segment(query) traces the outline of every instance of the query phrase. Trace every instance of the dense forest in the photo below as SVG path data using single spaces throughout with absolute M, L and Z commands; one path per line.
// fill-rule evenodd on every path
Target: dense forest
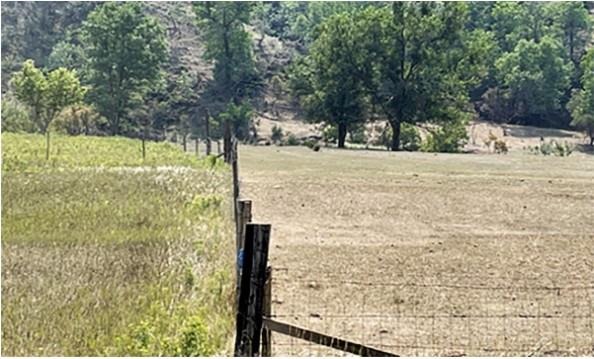
M 456 151 L 466 135 L 465 124 L 474 118 L 497 122 L 561 128 L 576 127 L 594 136 L 594 64 L 593 35 L 594 3 L 577 1 L 553 3 L 525 2 L 401 2 L 397 3 L 375 2 L 196 2 L 192 3 L 2 2 L 2 130 L 46 133 L 53 130 L 75 135 L 119 135 L 163 139 L 172 131 L 181 137 L 220 138 L 227 123 L 238 139 L 253 142 L 259 138 L 254 119 L 257 115 L 274 117 L 278 107 L 294 112 L 299 119 L 325 125 L 324 136 L 343 148 L 348 134 L 352 140 L 366 123 L 382 121 L 386 124 L 383 135 L 384 145 L 393 150 L 414 149 L 415 124 L 428 124 L 433 134 L 424 145 L 427 151 Z

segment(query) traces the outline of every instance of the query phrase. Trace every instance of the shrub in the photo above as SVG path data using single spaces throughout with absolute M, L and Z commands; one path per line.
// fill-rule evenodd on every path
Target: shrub
M 350 133 L 350 137 L 351 143 L 359 144 L 363 144 L 367 143 L 367 137 L 365 133 L 365 127 L 363 126 L 357 126 L 351 130 Z
M 63 110 L 53 123 L 54 128 L 59 132 L 71 135 L 95 135 L 99 133 L 99 128 L 107 123 L 107 120 L 100 115 L 93 107 L 84 105 L 74 105 L 76 106 L 71 106 Z
M 419 150 L 421 142 L 421 137 L 418 130 L 415 126 L 407 123 L 403 123 L 401 129 L 400 143 L 403 150 L 410 151 L 415 151 Z M 390 136 L 387 146 L 389 146 L 391 139 L 391 127 L 390 129 Z
M 494 151 L 499 154 L 502 153 L 506 153 L 508 152 L 508 148 L 506 142 L 498 139 L 494 143 Z
M 293 134 L 289 132 L 288 134 L 287 132 L 287 138 L 285 142 L 286 145 L 289 146 L 296 146 L 300 144 L 299 139 Z
M 338 138 L 338 131 L 336 127 L 331 125 L 328 125 L 323 128 L 322 135 L 322 137 L 323 141 L 327 144 L 336 142 Z
M 460 121 L 456 121 L 445 125 L 429 134 L 426 140 L 422 145 L 421 149 L 426 152 L 442 152 L 451 153 L 458 152 L 460 148 L 465 144 L 468 138 L 464 122 Z
M 321 146 L 320 145 L 317 140 L 311 139 L 306 139 L 303 143 L 305 146 L 311 149 L 316 152 L 319 151 Z
M 26 108 L 15 99 L 3 98 L 2 103 L 1 112 L 2 132 L 26 132 L 30 133 L 35 132 L 39 129 L 30 118 Z
M 282 141 L 283 137 L 283 131 L 281 127 L 276 125 L 275 124 L 272 128 L 272 132 L 271 139 L 274 143 Z

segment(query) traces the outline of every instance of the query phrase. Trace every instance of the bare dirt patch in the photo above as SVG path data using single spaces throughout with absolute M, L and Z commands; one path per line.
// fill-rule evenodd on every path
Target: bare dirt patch
M 299 147 L 240 147 L 242 195 L 253 200 L 254 221 L 273 224 L 271 262 L 274 268 L 273 311 L 280 320 L 371 345 L 404 355 L 592 355 L 594 348 L 594 211 L 594 157 L 578 153 L 566 158 L 536 156 L 520 153 L 497 155 L 394 153 L 371 151 L 345 151 L 324 149 L 318 153 Z M 342 355 L 337 352 L 276 335 L 273 354 L 300 355 Z

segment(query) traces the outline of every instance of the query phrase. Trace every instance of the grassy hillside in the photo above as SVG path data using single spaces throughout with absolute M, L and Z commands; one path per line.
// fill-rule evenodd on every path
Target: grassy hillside
M 2 192 L 2 355 L 208 355 L 223 351 L 231 328 L 232 278 L 233 253 L 228 174 L 224 168 L 214 168 L 166 144 L 149 144 L 146 163 L 141 160 L 139 141 L 114 138 L 55 137 L 50 164 L 43 162 L 43 136 L 2 134 L 3 157 Z

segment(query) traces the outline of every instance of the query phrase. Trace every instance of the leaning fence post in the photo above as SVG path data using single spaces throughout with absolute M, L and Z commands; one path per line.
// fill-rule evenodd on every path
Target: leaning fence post
M 267 318 L 271 318 L 272 298 L 272 268 L 267 266 L 266 275 L 266 279 L 264 295 L 264 299 L 263 316 Z M 262 331 L 262 352 L 261 356 L 266 357 L 272 357 L 272 349 L 271 330 L 265 326 Z
M 236 326 L 235 356 L 257 356 L 259 351 L 263 320 L 264 294 L 270 235 L 270 225 L 253 224 L 246 224 L 246 238 L 239 299 Z

